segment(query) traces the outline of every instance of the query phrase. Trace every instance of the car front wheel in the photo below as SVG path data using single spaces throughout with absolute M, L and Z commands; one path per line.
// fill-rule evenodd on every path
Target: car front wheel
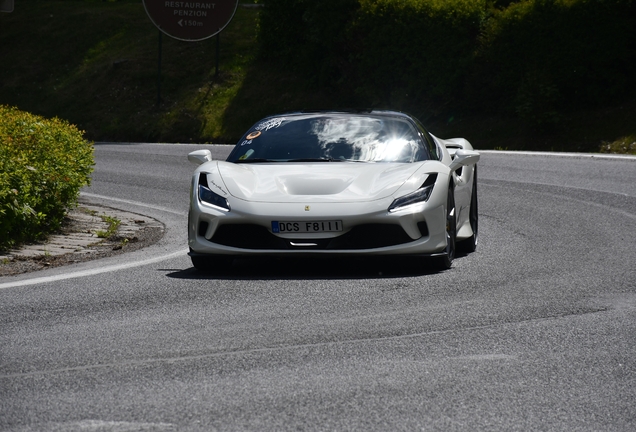
M 462 241 L 457 244 L 458 248 L 461 252 L 468 253 L 474 252 L 476 250 L 478 237 L 478 209 L 477 186 L 477 167 L 475 166 L 473 185 L 469 213 L 469 220 L 473 234 L 472 236 L 467 239 Z
M 457 229 L 456 224 L 456 216 L 454 196 L 452 187 L 449 186 L 448 193 L 446 211 L 446 236 L 447 244 L 444 256 L 436 257 L 436 267 L 443 270 L 451 268 L 453 260 L 454 260 L 456 251 L 456 233 Z

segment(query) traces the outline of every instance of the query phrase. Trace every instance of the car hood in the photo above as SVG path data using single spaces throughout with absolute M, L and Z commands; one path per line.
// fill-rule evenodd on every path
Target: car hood
M 225 162 L 218 162 L 218 171 L 229 193 L 236 198 L 258 202 L 289 202 L 304 201 L 310 199 L 315 202 L 351 202 L 376 200 L 391 196 L 425 163 L 365 163 L 343 162 L 307 163 L 281 163 L 237 164 Z

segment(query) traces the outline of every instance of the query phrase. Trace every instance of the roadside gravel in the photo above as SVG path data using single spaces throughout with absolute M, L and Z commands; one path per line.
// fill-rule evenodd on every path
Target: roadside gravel
M 142 215 L 84 202 L 80 199 L 78 207 L 70 210 L 59 232 L 51 236 L 45 242 L 25 245 L 13 250 L 0 254 L 0 276 L 9 276 L 112 256 L 137 250 L 156 243 L 164 235 L 164 226 L 156 220 Z M 118 227 L 105 237 L 112 223 L 118 221 Z

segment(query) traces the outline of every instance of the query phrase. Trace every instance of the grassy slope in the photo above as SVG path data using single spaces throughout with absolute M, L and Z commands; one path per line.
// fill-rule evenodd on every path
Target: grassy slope
M 14 13 L 0 15 L 0 54 L 3 66 L 0 70 L 0 104 L 7 104 L 42 115 L 63 117 L 87 132 L 87 138 L 94 140 L 188 142 L 234 142 L 243 131 L 262 116 L 279 111 L 356 105 L 341 95 L 310 87 L 303 77 L 294 76 L 285 67 L 257 59 L 256 26 L 258 9 L 239 7 L 236 16 L 220 37 L 220 74 L 215 76 L 216 38 L 195 42 L 181 42 L 163 35 L 161 103 L 157 104 L 158 50 L 159 32 L 146 15 L 141 0 L 106 2 L 91 0 L 24 0 L 16 4 Z M 483 118 L 476 116 L 424 120 L 433 133 L 443 137 L 465 136 L 478 148 L 495 148 L 570 151 L 598 151 L 603 141 L 614 141 L 626 136 L 636 136 L 636 100 L 601 109 L 581 110 L 563 117 L 560 130 L 541 134 L 514 118 Z

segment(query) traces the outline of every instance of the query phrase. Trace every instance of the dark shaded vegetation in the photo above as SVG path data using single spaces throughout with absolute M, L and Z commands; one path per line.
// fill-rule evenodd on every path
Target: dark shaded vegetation
M 12 66 L 0 68 L 0 102 L 39 114 L 65 118 L 85 130 L 89 139 L 105 141 L 234 142 L 247 127 L 264 115 L 290 110 L 342 107 L 371 107 L 404 110 L 417 115 L 437 136 L 465 136 L 478 148 L 572 151 L 597 151 L 613 148 L 610 143 L 636 135 L 636 94 L 632 76 L 636 76 L 636 2 L 632 0 L 263 0 L 265 8 L 239 7 L 232 22 L 220 36 L 220 74 L 215 76 L 216 38 L 194 43 L 177 41 L 163 35 L 161 103 L 157 104 L 158 33 L 139 1 L 51 0 L 22 0 L 11 14 L 0 14 L 2 62 Z
M 520 1 L 458 0 L 349 0 L 345 1 L 269 0 L 261 18 L 262 51 L 279 63 L 289 64 L 298 75 L 312 76 L 315 85 L 363 105 L 409 111 L 443 132 L 491 141 L 491 145 L 512 148 L 597 151 L 602 138 L 613 140 L 633 133 L 635 115 L 633 78 L 636 74 L 636 2 L 629 0 L 532 0 Z M 614 131 L 612 137 L 598 135 Z M 327 37 L 314 37 L 316 32 Z M 322 71 L 325 64 L 329 73 Z
M 49 117 L 58 116 L 67 119 L 85 130 L 89 139 L 121 141 L 206 141 L 228 139 L 220 122 L 222 113 L 244 78 L 244 70 L 251 63 L 256 47 L 256 11 L 240 9 L 232 23 L 221 36 L 220 75 L 215 77 L 216 39 L 193 43 L 179 41 L 162 36 L 161 103 L 157 105 L 158 57 L 159 32 L 146 15 L 142 2 L 138 0 L 107 2 L 92 0 L 26 0 L 19 3 L 12 14 L 0 14 L 0 40 L 3 62 L 12 66 L 0 68 L 0 102 Z

